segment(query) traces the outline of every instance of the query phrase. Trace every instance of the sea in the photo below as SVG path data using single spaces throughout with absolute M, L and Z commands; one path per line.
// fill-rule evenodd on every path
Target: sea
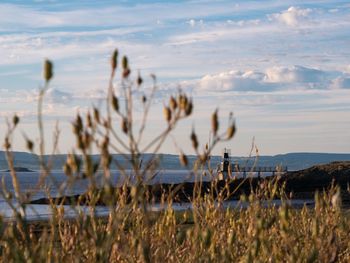
M 77 179 L 70 185 L 69 178 L 61 171 L 52 171 L 46 179 L 43 187 L 38 188 L 40 174 L 37 170 L 32 172 L 16 172 L 19 183 L 21 193 L 25 193 L 30 194 L 31 200 L 35 200 L 49 196 L 53 197 L 74 195 L 83 193 L 89 188 L 89 180 L 85 179 Z M 207 173 L 194 174 L 186 170 L 160 170 L 155 174 L 149 175 L 145 178 L 148 184 L 166 183 L 171 183 L 175 184 L 184 182 L 205 181 L 211 181 L 213 178 Z M 10 202 L 5 199 L 6 192 L 11 193 L 14 197 L 14 191 L 11 174 L 8 172 L 0 172 L 1 183 L 0 192 L 0 214 L 4 220 L 12 221 L 14 217 L 14 209 L 18 210 L 19 206 L 18 202 L 13 198 Z M 34 221 L 39 220 L 48 220 L 52 214 L 51 206 L 47 205 L 42 205 L 34 204 L 25 206 L 25 219 Z M 111 172 L 110 181 L 114 186 L 121 185 L 127 180 L 132 183 L 134 179 L 130 170 L 122 173 L 116 170 Z M 89 207 L 72 207 L 65 204 L 64 209 L 65 217 L 70 218 L 74 217 L 81 213 L 90 213 Z M 96 216 L 103 216 L 108 215 L 110 208 L 102 206 L 97 206 L 94 211 Z M 173 203 L 173 209 L 178 210 L 192 209 L 192 204 L 186 203 Z M 247 205 L 237 201 L 227 201 L 223 206 L 227 208 L 230 207 L 235 208 L 235 207 Z M 305 203 L 311 204 L 313 200 L 292 200 L 294 206 L 301 206 Z M 158 211 L 164 209 L 161 204 L 153 204 L 148 208 L 153 211 Z M 96 177 L 97 184 L 101 184 L 104 178 L 102 173 L 98 173 Z M 235 177 L 242 177 L 247 175 L 238 172 Z M 249 176 L 256 177 L 257 173 L 251 173 Z M 270 173 L 265 173 L 261 176 L 270 176 Z M 276 205 L 279 205 L 280 200 L 276 200 Z

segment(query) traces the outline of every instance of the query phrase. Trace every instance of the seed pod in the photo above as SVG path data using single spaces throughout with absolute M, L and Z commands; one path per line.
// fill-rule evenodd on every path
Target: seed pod
M 86 116 L 87 127 L 88 126 L 90 128 L 92 128 L 93 124 L 92 123 L 92 119 L 89 111 Z
M 13 116 L 13 125 L 16 126 L 18 125 L 16 124 L 18 124 L 20 119 L 19 118 L 16 114 Z
M 189 102 L 187 104 L 185 111 L 186 116 L 188 116 L 192 113 L 193 107 L 192 100 L 189 100 Z
M 182 95 L 182 93 L 179 97 L 179 106 L 181 110 L 186 110 L 188 102 L 188 100 L 186 96 L 187 95 Z
M 129 76 L 130 72 L 131 72 L 129 68 L 127 68 L 123 70 L 123 76 L 122 74 L 123 78 L 127 78 Z
M 100 117 L 99 110 L 97 108 L 93 108 L 94 118 L 97 123 L 100 123 Z
M 65 169 L 71 173 L 74 170 L 76 170 L 76 164 L 73 154 L 68 154 L 65 166 L 67 167 Z M 66 172 L 65 172 L 66 174 L 68 173 Z
M 90 134 L 86 131 L 85 131 L 83 135 L 83 142 L 86 148 L 87 148 L 89 147 L 92 140 L 92 138 Z
M 73 123 L 72 125 L 73 129 L 73 133 L 76 135 L 78 135 L 80 131 L 77 125 L 75 124 L 77 123 Z
M 183 95 L 181 94 L 179 94 L 177 98 L 178 105 L 180 106 L 182 99 Z
M 229 128 L 228 126 L 227 133 L 227 139 L 231 139 L 235 134 L 236 130 L 236 126 L 234 122 Z
M 81 134 L 80 134 L 78 135 L 77 136 L 77 148 L 81 150 L 84 150 L 85 149 L 84 144 L 84 142 Z
M 53 63 L 49 60 L 46 59 L 44 62 L 44 68 L 43 75 L 46 82 L 49 82 L 53 76 Z
M 76 125 L 79 132 L 82 131 L 83 127 L 83 124 L 82 119 L 79 114 L 77 114 L 76 121 Z
M 34 144 L 33 141 L 29 140 L 31 139 L 26 139 L 26 145 L 27 149 L 31 152 L 33 151 Z
M 111 65 L 113 73 L 116 69 L 117 67 L 118 52 L 118 49 L 115 49 L 112 56 L 111 61 Z
M 109 122 L 106 118 L 103 122 L 103 126 L 108 129 L 109 127 L 110 129 L 110 120 Z
M 122 130 L 126 135 L 128 131 L 128 123 L 126 118 L 124 118 L 126 117 L 122 118 L 122 123 L 121 124 Z
M 195 150 L 197 150 L 198 146 L 198 142 L 197 137 L 194 131 L 195 130 L 192 130 L 191 137 L 192 145 Z
M 188 166 L 188 160 L 186 154 L 185 156 L 183 152 L 182 151 L 179 157 L 180 162 L 182 166 Z
M 81 161 L 79 157 L 77 155 L 73 154 L 69 154 L 67 157 L 67 162 L 66 162 L 67 164 L 73 172 L 79 172 L 80 170 L 81 165 Z
M 219 126 L 217 111 L 219 110 L 216 109 L 214 113 L 213 112 L 211 121 L 212 127 L 212 131 L 214 135 L 215 136 L 216 136 Z
M 102 145 L 102 149 L 107 150 L 108 149 L 109 141 L 109 137 L 107 136 L 104 137 L 101 147 Z
M 169 101 L 169 105 L 172 111 L 173 110 L 174 111 L 177 107 L 177 103 L 174 97 L 172 96 L 171 96 Z
M 140 86 L 143 82 L 143 80 L 139 72 L 137 79 L 137 85 Z
M 113 109 L 117 112 L 119 112 L 119 103 L 118 99 L 114 94 L 112 97 L 112 103 Z
M 171 112 L 169 108 L 169 107 L 164 106 L 163 111 L 164 117 L 167 122 L 170 122 L 171 118 Z
M 129 69 L 128 68 L 128 58 L 125 56 L 123 56 L 122 61 L 122 66 L 123 70 Z

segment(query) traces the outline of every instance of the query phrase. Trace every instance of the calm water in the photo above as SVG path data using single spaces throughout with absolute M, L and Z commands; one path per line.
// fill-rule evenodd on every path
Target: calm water
M 37 172 L 17 172 L 17 176 L 19 181 L 21 192 L 27 192 L 32 193 L 31 198 L 33 200 L 46 197 L 48 193 L 53 197 L 65 195 L 73 195 L 82 193 L 86 191 L 89 185 L 89 181 L 86 179 L 75 180 L 73 184 L 68 186 L 68 177 L 61 171 L 53 171 L 45 182 L 45 187 L 37 190 L 37 186 L 40 174 Z M 160 172 L 154 177 L 151 175 L 147 175 L 148 184 L 163 183 L 171 183 L 192 182 L 196 180 L 196 177 L 192 175 L 187 171 L 182 170 L 165 170 Z M 50 206 L 44 205 L 29 205 L 26 211 L 27 218 L 31 220 L 40 219 L 46 219 L 50 216 L 51 212 Z M 0 187 L 0 214 L 7 218 L 12 217 L 13 211 L 9 205 L 4 199 L 3 194 L 2 187 Z M 122 175 L 119 171 L 111 171 L 111 180 L 114 185 L 121 185 L 128 176 L 130 179 L 130 171 L 126 171 L 126 174 Z M 6 187 L 7 191 L 12 193 L 14 192 L 10 173 L 6 172 L 1 172 L 0 176 Z M 69 206 L 64 206 L 66 216 L 69 217 L 74 216 L 79 212 L 74 210 Z M 97 215 L 103 215 L 109 212 L 107 208 L 103 207 L 97 207 L 96 211 Z M 99 174 L 96 179 L 97 183 L 101 184 L 103 180 L 102 174 Z M 201 176 L 202 181 L 209 181 L 212 179 L 208 176 Z M 78 208 L 83 212 L 87 212 L 89 208 L 85 207 Z M 14 206 L 18 205 L 13 201 Z
M 89 180 L 76 180 L 73 184 L 68 187 L 67 184 L 67 177 L 62 171 L 53 171 L 50 178 L 47 179 L 45 183 L 45 189 L 36 190 L 39 177 L 39 172 L 18 172 L 17 174 L 19 181 L 21 192 L 35 192 L 31 199 L 37 199 L 47 197 L 47 193 L 54 197 L 60 195 L 70 195 L 79 194 L 85 192 L 89 184 Z M 211 177 L 207 175 L 196 176 L 191 174 L 187 171 L 181 170 L 165 170 L 160 172 L 154 177 L 150 178 L 148 174 L 149 184 L 160 183 L 171 183 L 192 182 L 197 180 L 210 181 Z M 26 210 L 26 217 L 30 220 L 48 219 L 52 213 L 49 205 L 29 205 Z M 2 194 L 0 197 L 0 213 L 6 218 L 11 218 L 13 213 L 12 209 L 10 207 L 5 201 Z M 69 206 L 64 206 L 65 213 L 66 217 L 72 217 L 76 216 L 78 212 L 89 213 L 89 207 L 80 207 L 78 211 L 73 209 Z M 10 174 L 6 172 L 2 172 L 0 176 L 8 191 L 13 193 L 12 179 Z M 125 179 L 125 175 L 121 175 L 119 171 L 112 171 L 111 176 L 111 180 L 114 185 L 119 185 L 123 183 Z M 95 211 L 96 215 L 101 216 L 108 214 L 109 210 L 105 207 L 97 207 Z M 191 204 L 174 204 L 173 208 L 177 210 L 192 209 Z M 229 201 L 224 204 L 224 206 L 231 207 L 235 207 L 242 204 L 235 201 Z M 165 209 L 159 204 L 155 204 L 149 207 L 152 210 L 158 210 Z M 292 205 L 302 205 L 306 200 L 293 200 L 294 204 Z M 100 174 L 97 178 L 97 182 L 101 182 L 103 177 Z M 66 187 L 62 187 L 63 191 L 60 192 L 60 187 L 66 185 Z M 238 174 L 237 177 L 243 176 L 243 174 Z M 16 201 L 12 202 L 16 207 Z M 277 200 L 275 205 L 279 205 Z M 126 176 L 130 176 L 129 172 Z M 265 174 L 267 177 L 269 174 Z

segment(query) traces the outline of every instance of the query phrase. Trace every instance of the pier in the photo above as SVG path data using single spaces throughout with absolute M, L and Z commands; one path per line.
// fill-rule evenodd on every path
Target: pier
M 283 172 L 283 173 L 288 171 L 288 167 L 286 166 L 253 166 L 249 167 L 245 166 L 242 167 L 238 165 L 230 165 L 232 166 L 231 169 L 232 171 L 241 172 L 275 172 L 275 173 L 279 172 Z

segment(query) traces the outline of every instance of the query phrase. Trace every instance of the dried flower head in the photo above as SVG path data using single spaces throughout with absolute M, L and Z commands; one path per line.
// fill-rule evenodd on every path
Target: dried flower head
M 108 149 L 109 141 L 109 137 L 106 135 L 103 140 L 101 145 L 102 149 L 106 149 L 104 150 Z
M 86 116 L 86 122 L 88 127 L 90 128 L 94 127 L 93 126 L 91 115 L 89 111 Z
M 211 123 L 212 127 L 212 131 L 215 137 L 217 135 L 218 127 L 219 129 L 218 115 L 218 111 L 217 108 L 213 114 L 212 113 Z
M 119 103 L 118 99 L 114 94 L 112 97 L 112 103 L 113 109 L 117 112 L 119 112 Z
M 34 145 L 33 141 L 29 139 L 26 139 L 26 145 L 27 149 L 31 152 L 33 151 Z
M 82 138 L 83 142 L 85 147 L 88 148 L 90 146 L 92 139 L 92 137 L 89 132 L 85 131 Z
M 173 109 L 173 111 L 176 110 L 177 107 L 177 103 L 174 97 L 172 96 L 171 96 L 169 101 L 169 105 L 172 111 Z
M 180 162 L 182 166 L 188 166 L 188 160 L 186 155 L 182 152 L 181 151 L 179 158 Z
M 123 56 L 122 61 L 122 66 L 123 70 L 125 70 L 129 68 L 128 62 L 128 58 L 125 56 Z
M 111 65 L 113 73 L 115 71 L 117 67 L 118 53 L 118 49 L 115 49 L 112 55 L 111 60 Z
M 193 148 L 196 150 L 198 149 L 198 140 L 196 135 L 194 131 L 194 128 L 191 133 L 191 140 Z
M 77 114 L 76 121 L 77 128 L 78 128 L 80 132 L 83 128 L 83 122 L 81 117 L 80 114 Z
M 192 99 L 190 99 L 187 104 L 185 111 L 185 115 L 187 116 L 191 115 L 193 108 L 193 106 Z
M 234 122 L 233 122 L 231 126 L 228 127 L 227 132 L 227 139 L 230 139 L 235 135 L 236 131 L 236 126 Z
M 49 60 L 46 59 L 44 62 L 44 68 L 43 72 L 44 78 L 46 82 L 49 82 L 53 76 L 53 63 Z
M 129 68 L 127 68 L 123 70 L 123 75 L 122 73 L 123 78 L 127 78 L 130 74 L 130 72 L 131 72 Z
M 100 117 L 99 110 L 98 109 L 94 107 L 93 110 L 94 118 L 97 123 L 100 123 Z
M 13 120 L 11 121 L 13 121 L 13 125 L 16 126 L 18 125 L 16 124 L 18 124 L 20 119 L 19 118 L 16 114 L 13 116 Z
M 171 111 L 169 107 L 164 106 L 163 111 L 164 117 L 167 122 L 170 122 L 172 116 Z
M 137 85 L 140 86 L 143 82 L 143 80 L 139 72 L 138 74 L 137 81 Z
M 179 101 L 179 106 L 181 110 L 186 110 L 188 102 L 187 96 L 184 94 L 180 94 L 178 101 Z
M 126 118 L 124 118 L 126 117 L 122 118 L 122 121 L 121 126 L 122 130 L 126 135 L 128 132 L 128 122 Z

